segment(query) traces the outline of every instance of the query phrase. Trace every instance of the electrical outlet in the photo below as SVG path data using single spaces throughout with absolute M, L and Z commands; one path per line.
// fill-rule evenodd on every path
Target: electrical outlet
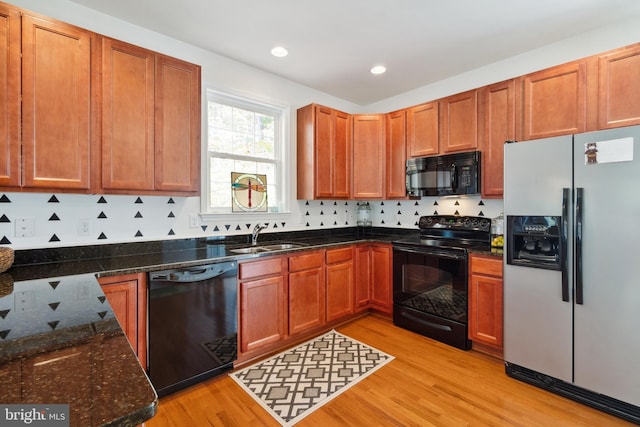
M 36 305 L 35 302 L 35 291 L 22 291 L 20 292 L 14 292 L 15 304 L 15 308 L 17 312 L 26 312 L 33 311 Z
M 189 227 L 192 228 L 197 228 L 198 226 L 198 215 L 196 214 L 190 214 L 189 217 Z
M 80 219 L 78 223 L 78 236 L 89 236 L 91 232 L 91 223 L 90 219 Z
M 32 218 L 17 218 L 15 221 L 15 237 L 33 237 L 35 234 L 35 220 Z

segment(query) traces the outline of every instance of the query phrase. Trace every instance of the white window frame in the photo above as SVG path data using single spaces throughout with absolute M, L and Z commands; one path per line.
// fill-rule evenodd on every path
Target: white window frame
M 205 92 L 204 121 L 205 120 L 202 149 L 203 160 L 202 187 L 200 217 L 203 222 L 216 221 L 227 219 L 232 220 L 268 220 L 283 219 L 290 216 L 291 197 L 290 190 L 290 167 L 292 163 L 289 136 L 290 106 L 281 102 L 270 100 L 260 99 L 254 96 L 238 95 L 206 87 Z M 211 191 L 209 174 L 211 157 L 208 148 L 208 101 L 213 101 L 238 107 L 253 111 L 265 112 L 279 116 L 276 128 L 276 146 L 274 163 L 276 164 L 276 184 L 280 190 L 279 195 L 279 212 L 232 212 L 230 208 L 210 209 L 210 195 Z M 241 158 L 243 157 L 230 155 L 229 158 Z

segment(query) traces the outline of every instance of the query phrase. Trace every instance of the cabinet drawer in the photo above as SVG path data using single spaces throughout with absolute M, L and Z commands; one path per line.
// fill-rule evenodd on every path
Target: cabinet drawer
M 347 261 L 353 259 L 353 251 L 352 246 L 336 249 L 331 249 L 326 251 L 326 264 L 332 264 Z
M 474 273 L 502 277 L 503 263 L 502 259 L 500 258 L 473 256 L 472 255 L 470 259 L 471 265 L 470 269 L 472 273 Z
M 264 276 L 275 275 L 282 274 L 283 271 L 282 258 L 278 257 L 261 260 L 242 263 L 239 264 L 239 279 L 241 280 Z
M 324 251 L 313 251 L 311 252 L 306 252 L 302 254 L 298 255 L 294 255 L 289 257 L 289 272 L 293 272 L 313 268 L 319 268 L 323 266 L 324 258 Z

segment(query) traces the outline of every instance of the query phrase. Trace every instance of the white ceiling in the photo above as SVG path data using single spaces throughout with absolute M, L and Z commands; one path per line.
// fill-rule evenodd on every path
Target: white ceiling
M 640 15 L 640 0 L 312 0 L 71 0 L 77 3 L 272 73 L 357 104 L 365 105 L 600 27 Z M 270 55 L 271 47 L 283 44 L 289 51 L 289 56 L 279 59 Z M 370 75 L 369 69 L 377 64 L 386 65 L 388 72 L 379 76 Z

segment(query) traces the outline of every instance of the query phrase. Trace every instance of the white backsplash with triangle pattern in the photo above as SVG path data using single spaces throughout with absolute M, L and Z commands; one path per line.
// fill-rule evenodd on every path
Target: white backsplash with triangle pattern
M 248 234 L 255 224 L 265 220 L 253 221 L 244 215 L 236 220 L 229 216 L 220 221 L 198 223 L 197 227 L 190 227 L 190 219 L 200 211 L 200 199 L 195 197 L 97 195 L 84 195 L 57 193 L 0 193 L 0 245 L 9 246 L 15 249 L 27 249 L 187 238 Z M 503 201 L 499 199 L 483 199 L 478 196 L 447 198 L 424 197 L 418 200 L 401 200 L 371 201 L 373 225 L 379 227 L 404 228 L 415 228 L 419 217 L 423 215 L 444 214 L 495 217 L 503 211 Z M 358 201 L 303 201 L 293 201 L 292 213 L 285 219 L 270 222 L 266 232 L 275 232 L 352 227 L 356 226 Z M 27 219 L 32 222 L 35 234 L 31 237 L 16 237 L 16 219 Z M 88 233 L 79 229 L 82 222 L 89 225 Z

